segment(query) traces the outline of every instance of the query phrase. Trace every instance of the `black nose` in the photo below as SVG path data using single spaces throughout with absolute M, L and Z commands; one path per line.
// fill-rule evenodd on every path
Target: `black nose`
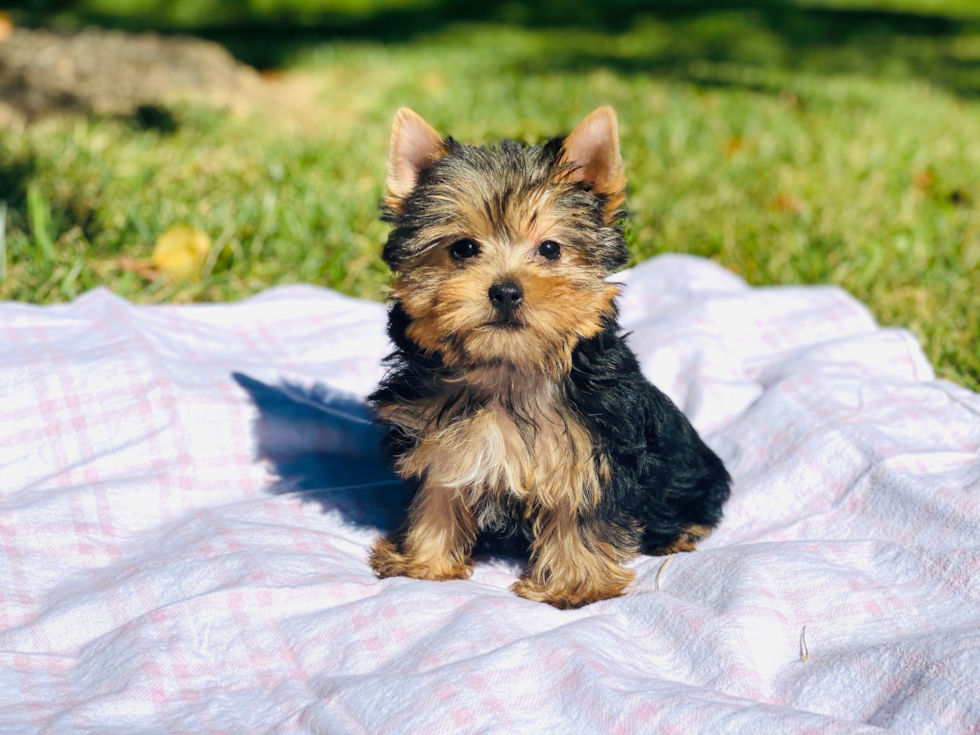
M 506 320 L 507 322 L 523 301 L 523 291 L 521 286 L 514 281 L 505 281 L 494 284 L 489 290 L 488 295 L 491 303 L 499 314 Z

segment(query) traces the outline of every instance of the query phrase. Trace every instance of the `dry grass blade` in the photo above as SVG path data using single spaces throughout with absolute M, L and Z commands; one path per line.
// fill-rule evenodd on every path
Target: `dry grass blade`
M 671 554 L 663 563 L 658 571 L 655 582 L 655 589 L 659 591 L 660 589 L 660 584 L 661 576 L 668 563 L 673 559 L 675 555 Z

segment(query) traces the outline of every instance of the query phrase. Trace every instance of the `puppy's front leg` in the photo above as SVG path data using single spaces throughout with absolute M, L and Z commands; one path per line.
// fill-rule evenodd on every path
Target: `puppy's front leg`
M 637 549 L 632 539 L 620 529 L 616 529 L 593 518 L 583 519 L 573 510 L 546 509 L 541 511 L 534 525 L 535 538 L 531 548 L 533 565 L 529 574 L 512 586 L 513 591 L 520 596 L 533 601 L 545 602 L 561 609 L 577 608 L 596 601 L 621 596 L 636 574 L 620 565 L 636 555 Z
M 473 567 L 471 555 L 476 535 L 476 526 L 472 514 L 456 490 L 425 482 L 420 488 L 413 501 L 405 527 L 388 538 L 381 538 L 375 543 L 370 560 L 371 567 L 379 577 L 406 576 L 418 579 L 433 580 L 464 579 L 471 575 Z

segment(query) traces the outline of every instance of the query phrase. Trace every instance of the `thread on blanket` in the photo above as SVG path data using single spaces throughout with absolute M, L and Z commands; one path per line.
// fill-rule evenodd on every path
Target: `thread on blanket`
M 798 662 L 804 662 L 808 661 L 809 655 L 808 647 L 807 647 L 805 635 L 806 633 L 806 625 L 804 625 L 802 629 L 800 643 L 801 641 L 801 656 Z
M 671 554 L 663 563 L 658 571 L 655 582 L 655 589 L 659 591 L 660 589 L 660 582 L 661 576 L 664 570 L 668 563 L 672 560 L 675 555 Z
M 836 419 L 839 421 L 846 421 L 856 417 L 862 413 L 864 406 L 864 387 L 863 385 L 859 387 L 858 396 L 858 404 L 857 409 L 848 414 Z

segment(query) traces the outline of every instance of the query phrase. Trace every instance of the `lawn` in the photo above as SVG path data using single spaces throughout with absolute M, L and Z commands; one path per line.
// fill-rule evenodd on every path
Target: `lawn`
M 867 303 L 882 324 L 908 327 L 920 338 L 939 375 L 980 390 L 980 15 L 958 0 L 856 2 L 828 1 L 803 7 L 778 2 L 677 4 L 622 12 L 613 19 L 530 14 L 515 4 L 490 17 L 437 15 L 392 2 L 378 15 L 332 15 L 304 26 L 203 26 L 195 30 L 223 41 L 242 59 L 279 68 L 269 96 L 247 112 L 229 113 L 199 102 L 174 104 L 163 127 L 125 118 L 53 118 L 21 130 L 0 131 L 0 199 L 8 203 L 0 298 L 52 304 L 101 285 L 137 302 L 234 300 L 280 283 L 311 282 L 367 298 L 383 299 L 388 273 L 379 256 L 387 229 L 377 219 L 391 118 L 398 106 L 412 106 L 442 132 L 468 142 L 517 137 L 534 142 L 569 129 L 594 107 L 611 103 L 620 117 L 623 152 L 630 183 L 628 234 L 635 262 L 668 250 L 709 257 L 755 284 L 837 284 Z M 214 243 L 202 269 L 184 280 L 151 277 L 142 267 L 161 232 L 182 222 L 204 231 Z

